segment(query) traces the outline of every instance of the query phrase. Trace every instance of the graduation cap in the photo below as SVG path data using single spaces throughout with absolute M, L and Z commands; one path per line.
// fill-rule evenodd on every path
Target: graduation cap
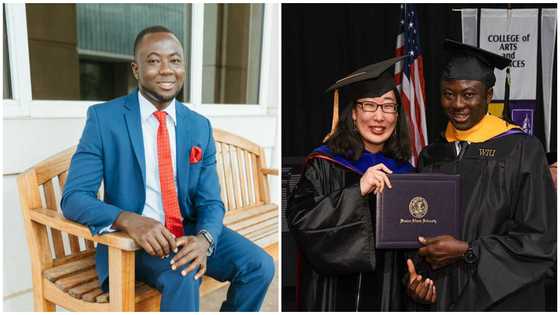
M 445 39 L 443 47 L 451 53 L 451 57 L 443 71 L 442 80 L 476 80 L 484 82 L 488 88 L 493 87 L 496 79 L 494 73 L 494 68 L 503 69 L 511 64 L 511 60 L 494 53 L 472 46 L 451 40 Z
M 388 92 L 396 87 L 393 71 L 391 71 L 393 65 L 407 56 L 399 56 L 366 66 L 356 70 L 343 78 L 337 81 L 325 91 L 328 92 L 334 91 L 333 114 L 332 124 L 330 133 L 325 137 L 324 142 L 331 136 L 338 123 L 339 111 L 339 91 L 341 90 L 345 99 L 354 101 L 355 100 L 368 97 L 378 97 Z
M 448 39 L 444 39 L 444 48 L 450 52 L 451 56 L 443 71 L 441 80 L 475 80 L 483 82 L 487 88 L 493 87 L 496 80 L 494 73 L 494 68 L 503 69 L 509 67 L 506 71 L 504 115 L 503 116 L 507 118 L 509 114 L 509 87 L 510 83 L 509 66 L 512 60 L 483 49 Z

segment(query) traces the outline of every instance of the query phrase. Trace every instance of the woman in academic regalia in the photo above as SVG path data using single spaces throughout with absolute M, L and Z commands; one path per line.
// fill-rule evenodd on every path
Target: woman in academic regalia
M 401 310 L 405 298 L 406 261 L 402 252 L 375 249 L 375 194 L 391 187 L 387 174 L 414 172 L 414 168 L 407 161 L 410 156 L 407 123 L 391 71 L 393 65 L 402 58 L 396 57 L 358 70 L 334 84 L 328 91 L 335 90 L 335 117 L 337 117 L 338 89 L 348 102 L 335 129 L 330 133 L 324 145 L 317 148 L 307 157 L 302 177 L 289 199 L 287 213 L 289 228 L 299 245 L 297 298 L 300 309 L 312 311 Z M 429 281 L 421 281 L 414 285 L 419 295 L 414 298 L 428 302 L 435 300 L 436 292 Z

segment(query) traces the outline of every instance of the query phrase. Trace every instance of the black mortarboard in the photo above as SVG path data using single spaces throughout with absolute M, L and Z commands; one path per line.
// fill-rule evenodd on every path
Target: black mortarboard
M 343 88 L 342 92 L 347 100 L 354 100 L 365 97 L 378 97 L 391 90 L 396 87 L 393 72 L 391 70 L 393 65 L 404 58 L 404 56 L 399 56 L 363 67 L 353 72 L 340 80 L 327 89 L 327 92 L 338 89 Z
M 494 68 L 503 69 L 511 64 L 511 60 L 497 54 L 472 46 L 451 40 L 445 39 L 444 44 L 444 48 L 450 52 L 451 56 L 442 73 L 442 80 L 475 80 L 484 82 L 487 88 L 493 87 L 496 80 L 494 73 Z
M 342 90 L 343 97 L 348 101 L 354 101 L 361 98 L 372 97 L 378 97 L 395 88 L 396 87 L 393 70 L 391 71 L 393 65 L 404 58 L 406 56 L 399 56 L 360 68 L 336 82 L 325 91 L 327 92 L 334 91 L 333 118 L 331 132 L 325 139 L 329 137 L 335 129 L 338 122 L 339 90 Z

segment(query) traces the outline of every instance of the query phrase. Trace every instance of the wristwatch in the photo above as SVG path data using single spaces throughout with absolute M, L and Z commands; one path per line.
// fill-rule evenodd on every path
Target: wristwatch
M 470 243 L 468 244 L 468 248 L 463 255 L 464 262 L 468 264 L 472 264 L 476 262 L 478 259 L 478 258 L 473 249 Z
M 211 256 L 213 252 L 214 248 L 214 241 L 212 236 L 209 232 L 205 230 L 201 230 L 198 234 L 203 236 L 205 239 L 209 244 L 208 253 L 207 251 L 207 256 Z

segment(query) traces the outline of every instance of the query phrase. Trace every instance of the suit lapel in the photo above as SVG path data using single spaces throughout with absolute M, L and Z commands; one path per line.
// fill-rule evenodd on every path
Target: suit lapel
M 143 137 L 141 123 L 140 110 L 138 100 L 138 91 L 136 88 L 132 93 L 128 95 L 125 106 L 127 109 L 124 114 L 130 139 L 132 144 L 135 155 L 142 172 L 143 184 L 146 185 L 146 174 L 145 157 L 143 141 Z
M 191 141 L 191 127 L 189 123 L 189 110 L 180 102 L 176 100 L 176 115 L 177 119 L 176 134 L 176 151 L 177 179 L 179 190 L 179 200 L 184 200 L 188 193 L 189 171 L 189 160 L 190 150 L 192 146 Z

